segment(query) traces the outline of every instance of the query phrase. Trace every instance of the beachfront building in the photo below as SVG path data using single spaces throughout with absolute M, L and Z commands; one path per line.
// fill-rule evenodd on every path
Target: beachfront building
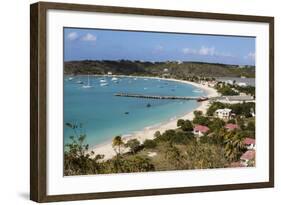
M 243 82 L 239 82 L 238 84 L 237 82 L 238 86 L 242 87 L 246 87 L 247 85 L 247 84 Z
M 243 142 L 243 143 L 248 150 L 255 150 L 256 146 L 255 139 L 251 138 L 245 138 Z
M 240 163 L 244 166 L 249 166 L 254 164 L 255 156 L 255 150 L 249 150 L 245 152 L 240 158 Z
M 237 124 L 229 123 L 225 125 L 226 130 L 228 131 L 232 131 L 239 128 Z
M 111 75 L 112 75 L 112 72 L 109 72 L 106 74 Z
M 170 71 L 169 70 L 168 68 L 164 68 L 163 71 L 164 72 L 166 73 Z
M 219 109 L 215 111 L 215 116 L 219 118 L 224 120 L 228 120 L 231 116 L 231 109 L 225 108 L 223 109 Z
M 209 128 L 207 126 L 199 125 L 195 125 L 194 129 L 193 130 L 194 135 L 200 137 L 201 137 L 209 131 Z

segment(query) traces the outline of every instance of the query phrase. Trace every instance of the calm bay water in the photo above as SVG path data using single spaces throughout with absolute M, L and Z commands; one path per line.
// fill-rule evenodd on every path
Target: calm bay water
M 112 139 L 115 135 L 122 135 L 129 134 L 149 126 L 155 125 L 175 117 L 181 116 L 199 106 L 199 103 L 195 101 L 173 100 L 167 100 L 145 99 L 120 97 L 114 96 L 115 93 L 120 92 L 136 93 L 140 94 L 157 95 L 195 96 L 202 96 L 206 95 L 203 91 L 191 85 L 182 83 L 164 80 L 127 77 L 118 77 L 118 81 L 113 81 L 111 77 L 89 76 L 91 88 L 83 88 L 83 85 L 87 85 L 88 76 L 76 76 L 70 81 L 69 76 L 65 76 L 64 82 L 64 143 L 68 142 L 69 136 L 73 135 L 73 131 L 65 125 L 67 122 L 79 124 L 83 125 L 81 131 L 87 134 L 86 142 L 92 145 L 96 145 Z M 79 80 L 84 82 L 84 84 L 77 84 Z M 109 83 L 103 86 L 102 83 Z M 152 106 L 147 107 L 148 103 Z

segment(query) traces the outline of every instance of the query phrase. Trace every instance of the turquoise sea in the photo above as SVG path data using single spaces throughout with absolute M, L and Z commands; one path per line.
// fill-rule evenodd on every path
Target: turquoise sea
M 82 124 L 81 131 L 87 134 L 86 142 L 93 146 L 97 145 L 112 139 L 115 135 L 126 135 L 143 129 L 149 126 L 156 125 L 162 122 L 170 120 L 172 118 L 181 116 L 186 113 L 191 111 L 200 105 L 195 101 L 173 100 L 166 100 L 131 98 L 114 96 L 115 93 L 120 92 L 154 95 L 198 96 L 205 96 L 204 91 L 188 84 L 160 79 L 125 77 L 118 77 L 114 79 L 110 76 L 64 76 L 64 144 L 68 142 L 69 136 L 73 135 L 73 131 L 65 125 L 66 122 L 74 123 L 78 125 Z M 88 85 L 88 78 L 90 87 L 85 89 L 83 86 Z

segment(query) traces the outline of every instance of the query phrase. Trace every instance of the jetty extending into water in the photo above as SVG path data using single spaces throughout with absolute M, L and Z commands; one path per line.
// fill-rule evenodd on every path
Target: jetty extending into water
M 128 93 L 116 93 L 115 96 L 124 97 L 130 97 L 139 98 L 156 99 L 162 99 L 179 100 L 191 100 L 204 101 L 210 99 L 207 97 L 203 97 L 185 96 L 167 96 L 151 95 L 136 94 Z
M 215 97 L 197 96 L 168 96 L 150 95 L 139 94 L 127 93 L 115 93 L 115 96 L 124 97 L 144 98 L 151 99 L 160 99 L 179 100 L 195 100 L 199 102 L 209 100 L 213 102 L 232 103 L 251 102 L 255 102 L 255 101 L 254 97 L 250 96 L 221 96 Z

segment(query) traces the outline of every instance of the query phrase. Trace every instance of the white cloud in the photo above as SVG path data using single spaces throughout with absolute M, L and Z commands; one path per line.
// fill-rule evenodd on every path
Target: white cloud
M 68 34 L 67 37 L 68 39 L 72 41 L 72 40 L 76 40 L 78 38 L 78 34 L 76 32 L 72 32 Z
M 198 50 L 198 54 L 201 55 L 207 56 L 211 56 L 215 55 L 215 48 L 213 47 L 209 47 L 211 48 L 203 46 Z
M 187 48 L 183 48 L 182 51 L 184 54 L 197 54 L 197 51 L 195 49 Z
M 84 41 L 96 41 L 97 39 L 97 37 L 95 35 L 88 33 L 82 37 L 81 40 Z
M 201 46 L 200 49 L 184 48 L 182 50 L 183 53 L 187 55 L 188 54 L 194 55 L 209 56 L 215 56 L 230 57 L 234 57 L 233 55 L 228 53 L 224 53 L 216 51 L 215 47 L 211 47 Z
M 249 59 L 253 61 L 255 60 L 255 53 L 254 52 L 250 52 L 245 56 L 244 57 L 245 59 Z

